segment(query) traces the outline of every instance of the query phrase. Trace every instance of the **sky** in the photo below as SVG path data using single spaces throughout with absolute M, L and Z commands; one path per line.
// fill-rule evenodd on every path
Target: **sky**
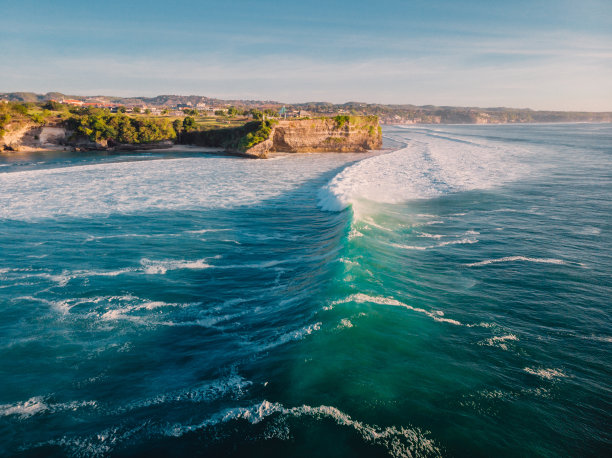
M 218 0 L 212 1 L 106 0 L 97 2 L 64 0 L 0 0 L 0 92 L 29 91 L 41 93 L 52 91 L 82 95 L 152 96 L 162 94 L 199 95 L 229 99 L 275 100 L 289 103 L 313 101 L 459 106 L 508 107 L 561 110 L 612 111 L 612 0 L 490 0 L 486 1 L 336 0 Z

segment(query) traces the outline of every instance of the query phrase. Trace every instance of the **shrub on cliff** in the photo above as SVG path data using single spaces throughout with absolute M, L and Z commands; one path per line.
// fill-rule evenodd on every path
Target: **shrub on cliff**
M 5 127 L 11 120 L 12 118 L 10 114 L 6 113 L 1 113 L 0 116 L 0 138 L 3 137 L 6 132 Z
M 220 147 L 232 151 L 245 151 L 249 148 L 267 139 L 271 133 L 272 127 L 277 121 L 271 120 L 265 121 L 252 121 L 238 127 L 218 128 L 190 131 L 181 134 L 181 143 L 186 144 L 193 144 L 201 146 Z
M 338 129 L 342 128 L 345 124 L 349 123 L 350 119 L 350 117 L 346 115 L 339 115 L 334 117 L 335 123 L 336 121 L 336 126 Z
M 256 145 L 268 139 L 270 135 L 272 127 L 277 121 L 271 120 L 265 120 L 267 121 L 262 121 L 260 127 L 254 132 L 250 132 L 241 139 L 238 145 L 238 149 L 243 152 Z

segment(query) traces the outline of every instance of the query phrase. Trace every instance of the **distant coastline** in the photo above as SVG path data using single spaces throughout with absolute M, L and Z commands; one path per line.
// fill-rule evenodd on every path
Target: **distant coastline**
M 0 93 L 0 100 L 24 103 L 42 103 L 54 100 L 68 100 L 80 107 L 125 107 L 129 112 L 135 108 L 141 112 L 148 110 L 154 115 L 165 115 L 182 116 L 185 110 L 191 111 L 195 110 L 210 117 L 228 114 L 230 107 L 245 111 L 258 111 L 271 117 L 277 115 L 282 111 L 282 118 L 298 118 L 308 116 L 330 116 L 345 115 L 366 116 L 373 115 L 378 116 L 381 124 L 407 125 L 412 124 L 491 124 L 585 122 L 612 122 L 612 111 L 604 112 L 538 110 L 526 108 L 496 107 L 466 107 L 400 104 L 384 104 L 353 102 L 338 104 L 324 102 L 286 103 L 274 101 L 240 100 L 227 100 L 202 96 L 162 95 L 150 97 L 80 96 L 53 92 L 38 94 L 31 92 Z
M 174 145 L 195 145 L 250 158 L 264 158 L 275 152 L 354 152 L 380 149 L 382 142 L 380 125 L 467 124 L 484 125 L 550 123 L 612 123 L 612 112 L 597 113 L 536 111 L 525 109 L 492 108 L 488 109 L 475 108 L 363 104 L 351 103 L 336 105 L 321 103 L 285 105 L 275 102 L 243 101 L 226 101 L 196 96 L 167 96 L 131 98 L 67 96 L 63 94 L 0 93 L 0 151 L 54 151 L 61 150 L 84 151 L 98 150 L 115 151 L 134 151 L 170 148 Z

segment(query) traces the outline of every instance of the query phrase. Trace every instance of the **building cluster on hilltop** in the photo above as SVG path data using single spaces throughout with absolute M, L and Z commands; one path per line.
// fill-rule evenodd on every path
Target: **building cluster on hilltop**
M 202 114 L 207 114 L 211 116 L 216 112 L 221 111 L 227 112 L 227 106 L 221 106 L 209 105 L 205 102 L 200 102 L 194 103 L 190 102 L 178 103 L 166 106 L 154 105 L 149 105 L 142 103 L 113 103 L 100 99 L 87 99 L 83 100 L 75 99 L 63 99 L 59 100 L 51 100 L 58 103 L 75 107 L 85 107 L 102 108 L 107 109 L 114 113 L 121 111 L 128 113 L 140 112 L 155 115 L 159 115 L 166 114 L 172 116 L 181 116 L 185 115 L 185 110 L 196 110 Z

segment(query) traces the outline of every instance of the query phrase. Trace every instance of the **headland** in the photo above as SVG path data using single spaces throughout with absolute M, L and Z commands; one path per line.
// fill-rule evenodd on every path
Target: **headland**
M 125 108 L 112 112 L 109 108 L 88 106 L 78 107 L 56 102 L 49 102 L 42 104 L 9 102 L 0 104 L 0 151 L 52 151 L 63 150 L 84 151 L 93 150 L 128 151 L 166 149 L 177 145 L 202 147 L 209 150 L 252 158 L 265 158 L 270 152 L 363 152 L 380 148 L 382 144 L 382 135 L 378 117 L 340 115 L 333 117 L 306 117 L 287 119 L 278 114 L 274 117 L 260 112 L 241 112 L 234 108 L 213 118 L 202 116 L 195 110 L 185 110 L 182 116 L 155 115 L 139 110 L 128 113 Z

